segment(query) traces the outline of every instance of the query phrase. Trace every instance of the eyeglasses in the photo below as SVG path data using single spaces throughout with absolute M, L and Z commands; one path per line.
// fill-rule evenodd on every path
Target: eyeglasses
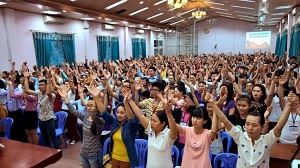
M 151 89 L 151 91 L 155 92 L 159 92 L 159 89 Z
M 123 85 L 123 87 L 128 88 L 132 88 L 128 85 Z

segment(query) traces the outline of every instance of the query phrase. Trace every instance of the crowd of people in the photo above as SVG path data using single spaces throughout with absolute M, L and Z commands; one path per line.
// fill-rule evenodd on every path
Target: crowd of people
M 253 54 L 237 54 L 227 53 L 208 55 L 153 56 L 145 58 L 120 60 L 104 62 L 93 60 L 80 63 L 62 63 L 56 66 L 40 67 L 34 66 L 30 69 L 25 61 L 20 70 L 16 70 L 14 61 L 10 71 L 2 71 L 0 79 L 0 119 L 10 117 L 14 120 L 11 130 L 11 139 L 38 145 L 39 141 L 37 130 L 38 126 L 43 136 L 46 146 L 58 149 L 60 144 L 55 134 L 56 120 L 54 116 L 55 112 L 64 111 L 68 113 L 65 127 L 70 144 L 78 143 L 79 139 L 82 143 L 80 153 L 82 168 L 90 168 L 103 167 L 103 162 L 101 132 L 109 129 L 111 142 L 109 148 L 112 168 L 131 168 L 139 165 L 138 157 L 134 145 L 136 138 L 148 140 L 147 168 L 165 167 L 169 168 L 174 167 L 172 159 L 172 149 L 173 145 L 177 146 L 182 156 L 179 162 L 182 168 L 203 168 L 211 167 L 210 152 L 213 158 L 224 151 L 220 133 L 224 131 L 235 140 L 229 152 L 238 154 L 237 167 L 269 167 L 270 151 L 275 143 L 296 144 L 296 140 L 299 135 L 300 115 L 300 79 L 297 58 L 285 56 L 281 58 L 269 52 L 258 52 Z M 276 123 L 274 127 L 269 127 L 269 122 Z M 4 135 L 3 128 L 0 134 Z

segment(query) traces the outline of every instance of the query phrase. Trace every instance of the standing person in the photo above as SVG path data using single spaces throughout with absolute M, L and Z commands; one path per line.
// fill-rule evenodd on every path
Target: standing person
M 231 136 L 238 146 L 238 154 L 239 156 L 237 162 L 237 167 L 254 167 L 269 168 L 269 164 L 270 152 L 273 146 L 278 140 L 281 134 L 282 129 L 286 123 L 290 112 L 292 108 L 292 106 L 296 99 L 296 95 L 292 92 L 288 95 L 287 102 L 288 106 L 287 106 L 275 127 L 267 134 L 261 136 L 261 131 L 263 130 L 263 126 L 265 122 L 264 117 L 260 113 L 256 112 L 250 112 L 246 118 L 246 122 L 245 127 L 246 131 L 242 132 L 239 128 L 235 127 L 227 118 L 223 112 L 219 109 L 217 105 L 216 106 L 212 97 L 208 98 L 208 102 L 213 103 L 213 108 L 215 112 L 220 119 L 224 124 L 227 132 Z
M 6 89 L 5 83 L 4 83 L 2 79 L 1 81 L 1 76 L 0 78 L 0 120 L 6 117 L 8 117 L 8 112 L 6 106 L 6 102 L 7 102 L 6 100 L 8 92 Z M 0 126 L 2 129 L 0 131 L 0 137 L 4 136 L 5 132 L 4 134 L 4 124 L 3 122 L 2 126 Z
M 52 77 L 50 72 L 47 68 L 45 70 L 47 74 L 47 79 L 43 79 L 39 81 L 39 91 L 34 91 L 29 89 L 28 82 L 29 73 L 28 72 L 24 72 L 25 80 L 24 84 L 25 92 L 31 95 L 35 95 L 38 97 L 39 115 L 39 127 L 42 134 L 44 138 L 46 146 L 49 147 L 53 147 L 51 146 L 52 144 L 55 149 L 59 149 L 59 143 L 57 137 L 56 139 L 55 124 L 53 106 L 55 95 L 54 93 L 51 93 L 51 77 Z
M 101 142 L 101 135 L 104 125 L 104 120 L 98 116 L 98 112 L 97 107 L 95 102 L 92 97 L 88 101 L 86 105 L 87 106 L 86 111 L 82 112 L 77 111 L 70 103 L 69 99 L 68 98 L 68 94 L 64 91 L 58 90 L 58 92 L 64 100 L 70 112 L 80 119 L 83 123 L 83 141 L 80 152 L 80 156 L 82 165 L 82 168 L 102 168 L 103 166 L 103 156 Z
M 148 134 L 148 149 L 147 164 L 147 168 L 170 168 L 174 167 L 172 160 L 172 149 L 174 142 L 177 138 L 177 130 L 176 123 L 172 115 L 171 105 L 168 100 L 164 99 L 160 93 L 157 93 L 157 96 L 160 98 L 164 105 L 165 111 L 160 110 L 153 113 L 150 121 L 143 115 L 141 111 L 135 103 L 131 99 L 129 103 L 134 113 L 138 118 Z M 169 124 L 170 130 L 168 127 Z

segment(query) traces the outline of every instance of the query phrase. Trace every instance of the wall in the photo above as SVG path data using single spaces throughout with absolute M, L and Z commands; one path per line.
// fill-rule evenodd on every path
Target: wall
M 235 53 L 241 52 L 242 53 L 253 53 L 255 50 L 246 50 L 246 32 L 254 32 L 256 27 L 255 23 L 252 23 L 244 21 L 230 19 L 218 17 L 216 24 L 208 25 L 205 21 L 197 23 L 198 35 L 198 53 L 212 53 L 216 52 L 219 53 L 223 52 L 227 53 L 231 51 Z M 274 52 L 275 48 L 276 40 L 276 34 L 277 32 L 276 27 L 263 27 L 263 31 L 264 30 L 272 31 L 270 52 Z M 207 28 L 211 31 L 206 35 L 203 30 Z M 269 51 L 269 49 L 262 49 L 262 51 Z M 215 44 L 218 45 L 215 50 Z

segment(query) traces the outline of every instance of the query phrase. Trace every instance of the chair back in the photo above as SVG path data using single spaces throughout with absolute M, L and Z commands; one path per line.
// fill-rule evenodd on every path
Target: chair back
M 179 151 L 177 147 L 173 145 L 172 150 L 172 155 L 173 165 L 175 168 L 178 164 L 179 156 Z
M 60 112 L 57 112 L 54 114 L 56 117 L 58 121 L 58 129 L 64 130 L 64 128 L 68 114 L 69 113 L 62 111 L 58 111 Z
M 213 167 L 224 168 L 236 168 L 237 160 L 238 156 L 237 154 L 227 153 L 221 153 L 216 156 L 214 160 Z
M 226 149 L 224 151 L 225 153 L 229 153 L 230 149 L 232 145 L 232 139 L 228 133 L 224 131 L 222 131 L 221 134 L 222 141 L 223 145 L 226 144 Z M 226 140 L 225 142 L 223 141 Z
M 10 139 L 10 133 L 12 125 L 14 121 L 12 118 L 6 117 L 8 118 L 2 118 L 4 119 L 0 120 L 0 131 L 3 124 L 4 122 L 4 124 L 5 130 L 4 128 L 5 133 L 4 138 L 9 139 Z
M 109 150 L 110 138 L 107 138 L 104 143 L 103 146 L 103 150 L 102 148 L 103 152 L 103 156 L 104 156 L 109 153 Z
M 135 147 L 138 158 L 139 163 L 139 167 L 146 167 L 147 161 L 148 144 L 148 141 L 143 139 L 135 139 Z

